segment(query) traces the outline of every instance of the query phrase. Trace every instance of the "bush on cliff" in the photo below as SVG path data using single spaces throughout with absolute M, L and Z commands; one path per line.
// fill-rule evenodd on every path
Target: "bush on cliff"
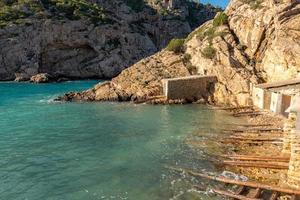
M 202 56 L 208 59 L 213 59 L 215 57 L 216 53 L 215 47 L 214 49 L 210 44 L 209 46 L 208 46 L 203 49 L 201 53 L 202 53 Z
M 172 51 L 177 54 L 184 52 L 184 45 L 185 39 L 172 39 L 169 43 L 167 47 L 168 52 L 169 51 Z
M 213 22 L 213 26 L 216 27 L 223 25 L 228 24 L 228 17 L 226 13 L 222 12 L 220 13 L 218 13 L 214 19 Z
M 262 5 L 261 5 L 263 1 L 261 0 L 241 0 L 242 2 L 247 4 L 251 6 L 249 7 L 254 10 L 258 9 L 262 7 Z
M 97 4 L 92 3 L 86 0 L 0 0 L 0 27 L 6 26 L 9 23 L 13 23 L 17 24 L 26 18 L 39 14 L 46 10 L 50 11 L 50 13 L 53 13 L 52 17 L 63 17 L 67 18 L 71 20 L 77 20 L 85 17 L 95 24 L 106 22 L 109 22 L 105 15 L 105 12 L 103 8 Z

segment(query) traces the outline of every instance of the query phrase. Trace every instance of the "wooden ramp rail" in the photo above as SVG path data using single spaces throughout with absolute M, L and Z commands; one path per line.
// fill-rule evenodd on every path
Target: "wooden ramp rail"
M 211 180 L 222 183 L 231 184 L 241 186 L 250 187 L 250 188 L 266 190 L 273 192 L 277 192 L 292 195 L 300 195 L 300 190 L 296 190 L 294 189 L 276 186 L 273 186 L 265 184 L 255 182 L 251 181 L 244 181 L 236 180 L 228 178 L 223 177 L 213 176 L 207 174 L 194 172 L 190 170 L 180 168 L 170 167 L 166 167 L 169 169 L 179 172 L 184 172 L 190 175 L 195 177 L 202 178 L 206 179 Z
M 270 162 L 261 162 L 257 161 L 253 162 L 249 161 L 238 161 L 227 160 L 223 161 L 223 164 L 231 166 L 241 167 L 258 168 L 278 169 L 288 169 L 289 165 L 289 163 Z
M 222 190 L 216 189 L 212 189 L 213 192 L 220 195 L 229 197 L 240 200 L 264 200 L 262 199 L 248 197 L 238 194 Z M 197 185 L 192 186 L 197 189 L 202 189 Z
M 261 128 L 243 128 L 227 129 L 223 129 L 223 131 L 230 132 L 235 132 L 233 133 L 242 132 L 251 132 L 249 133 L 254 132 L 275 132 L 275 131 L 279 132 L 283 132 L 284 131 L 280 128 L 263 128 L 259 127 Z
M 290 156 L 257 156 L 241 155 L 223 155 L 221 157 L 233 160 L 250 161 L 270 161 L 285 162 L 289 162 L 290 158 Z

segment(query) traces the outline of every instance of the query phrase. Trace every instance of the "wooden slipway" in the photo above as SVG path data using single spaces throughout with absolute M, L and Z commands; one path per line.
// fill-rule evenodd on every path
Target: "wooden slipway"
M 168 167 L 169 169 L 180 172 L 184 172 L 192 176 L 199 178 L 215 181 L 221 183 L 229 184 L 238 186 L 238 189 L 234 192 L 230 192 L 225 190 L 219 189 L 211 189 L 214 193 L 231 198 L 242 200 L 256 200 L 263 199 L 270 200 L 276 200 L 279 196 L 284 195 L 291 195 L 293 200 L 299 200 L 300 194 L 300 190 L 294 190 L 294 189 L 275 186 L 249 181 L 244 181 L 236 180 L 219 176 L 212 176 L 207 174 L 194 172 L 190 170 L 178 168 Z M 204 190 L 203 186 L 195 185 L 194 184 L 194 188 Z M 266 196 L 267 191 L 270 193 Z

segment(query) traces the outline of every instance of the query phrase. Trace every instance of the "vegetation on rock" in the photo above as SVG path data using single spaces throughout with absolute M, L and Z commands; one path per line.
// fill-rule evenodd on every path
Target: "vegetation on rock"
M 261 8 L 262 5 L 261 5 L 263 1 L 261 0 L 241 0 L 242 2 L 247 4 L 251 6 L 249 7 L 254 10 Z
M 167 50 L 172 51 L 177 54 L 184 52 L 184 44 L 185 40 L 183 39 L 172 39 L 169 43 L 167 47 Z
M 101 23 L 105 22 L 107 20 L 105 14 L 104 9 L 97 4 L 94 4 L 86 0 L 24 0 L 0 0 L 0 25 L 1 27 L 5 26 L 9 23 L 13 23 L 18 24 L 24 22 L 25 19 L 31 17 L 29 16 L 43 15 L 43 12 L 47 10 L 48 11 L 53 14 L 52 17 L 65 17 L 71 20 L 78 20 L 85 17 L 91 20 L 94 24 Z
M 215 48 L 210 45 L 206 47 L 202 50 L 201 54 L 204 55 L 202 56 L 208 59 L 213 59 L 215 57 L 216 53 L 216 52 Z
M 216 27 L 223 25 L 228 24 L 228 17 L 226 13 L 222 12 L 218 14 L 217 14 L 213 21 L 213 26 Z

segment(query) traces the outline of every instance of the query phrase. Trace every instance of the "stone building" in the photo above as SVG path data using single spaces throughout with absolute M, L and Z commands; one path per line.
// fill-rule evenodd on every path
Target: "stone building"
M 216 82 L 217 82 L 217 78 L 214 76 L 207 76 L 193 75 L 195 76 L 178 77 L 180 78 L 162 79 L 164 95 L 165 96 L 167 100 L 181 100 L 183 99 L 189 101 L 193 101 L 202 100 L 200 99 L 208 100 L 209 97 L 213 89 Z

